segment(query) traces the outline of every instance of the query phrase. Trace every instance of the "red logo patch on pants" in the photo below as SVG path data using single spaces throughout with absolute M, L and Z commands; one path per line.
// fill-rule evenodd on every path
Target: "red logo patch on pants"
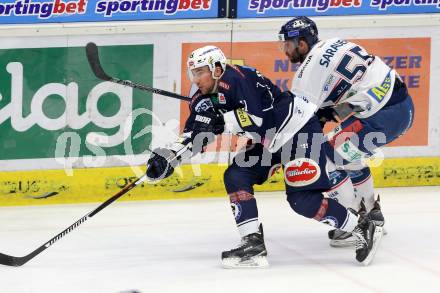
M 314 160 L 306 158 L 300 158 L 289 162 L 285 165 L 284 170 L 285 180 L 288 185 L 295 187 L 306 186 L 311 184 L 317 181 L 321 175 L 321 171 L 319 166 Z
M 336 127 L 335 129 L 327 134 L 327 139 L 330 145 L 336 148 L 340 146 L 342 144 L 348 139 L 349 139 L 363 129 L 363 126 L 360 120 L 355 120 L 350 124 L 345 127 L 346 128 L 341 129 L 341 126 Z

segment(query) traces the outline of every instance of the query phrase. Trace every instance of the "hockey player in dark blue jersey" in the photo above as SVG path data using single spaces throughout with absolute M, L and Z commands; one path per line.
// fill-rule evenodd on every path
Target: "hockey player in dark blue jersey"
M 247 149 L 236 156 L 224 175 L 225 186 L 242 240 L 241 244 L 236 248 L 222 253 L 222 262 L 225 267 L 262 267 L 268 265 L 262 226 L 258 219 L 258 211 L 253 186 L 265 182 L 275 168 L 283 166 L 287 200 L 294 211 L 303 216 L 314 219 L 351 233 L 357 237 L 356 259 L 366 265 L 371 262 L 380 240 L 380 236 L 373 221 L 364 216 L 346 208 L 333 199 L 323 197 L 323 192 L 328 190 L 332 185 L 326 171 L 328 162 L 326 156 L 325 144 L 321 144 L 323 140 L 322 129 L 317 118 L 312 115 L 316 108 L 306 98 L 299 96 L 294 96 L 289 92 L 283 92 L 254 68 L 226 64 L 226 58 L 219 48 L 212 46 L 208 46 L 195 50 L 190 56 L 187 63 L 191 80 L 198 88 L 192 96 L 190 107 L 190 115 L 186 122 L 182 137 L 168 149 L 155 149 L 148 162 L 147 176 L 152 179 L 170 176 L 176 163 L 169 158 L 192 143 L 192 148 L 187 155 L 189 157 L 201 151 L 203 146 L 212 141 L 215 135 L 227 132 L 245 136 L 253 141 Z M 304 122 L 302 117 L 311 114 L 312 118 Z

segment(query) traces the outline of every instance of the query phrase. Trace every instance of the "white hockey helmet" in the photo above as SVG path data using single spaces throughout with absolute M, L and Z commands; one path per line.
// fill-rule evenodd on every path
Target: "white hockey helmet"
M 227 60 L 224 54 L 221 49 L 215 46 L 209 45 L 195 50 L 191 53 L 187 61 L 188 72 L 191 80 L 194 79 L 190 70 L 198 68 L 208 66 L 214 79 L 220 78 L 214 76 L 216 65 L 220 65 L 225 72 Z

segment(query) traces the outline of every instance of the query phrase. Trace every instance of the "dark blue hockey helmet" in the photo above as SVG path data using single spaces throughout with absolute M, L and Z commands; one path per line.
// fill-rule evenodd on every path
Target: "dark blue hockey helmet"
M 305 16 L 297 16 L 292 19 L 286 23 L 282 26 L 279 32 L 279 40 L 282 41 L 294 40 L 298 40 L 303 37 L 311 49 L 318 41 L 318 30 L 316 25 L 314 21 L 309 18 Z

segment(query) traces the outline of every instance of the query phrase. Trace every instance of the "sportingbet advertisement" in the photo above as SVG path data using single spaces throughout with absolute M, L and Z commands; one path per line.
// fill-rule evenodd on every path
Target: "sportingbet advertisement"
M 7 160 L 21 160 L 71 158 L 73 164 L 77 157 L 90 161 L 90 165 L 98 165 L 105 166 L 105 157 L 110 156 L 120 156 L 143 153 L 150 145 L 151 133 L 142 131 L 151 126 L 152 116 L 148 114 L 152 106 L 151 94 L 139 91 L 135 91 L 131 88 L 97 79 L 93 74 L 87 61 L 84 47 L 58 47 L 46 48 L 0 49 L 0 162 Z M 103 67 L 111 74 L 124 79 L 136 80 L 145 84 L 152 84 L 153 76 L 153 45 L 122 45 L 120 46 L 100 46 L 100 50 Z M 140 115 L 132 115 L 138 111 Z
M 216 18 L 220 15 L 225 13 L 223 1 L 219 0 L 2 0 L 0 3 L 0 24 L 52 23 L 55 22 L 61 23 L 68 22 L 86 22 L 109 21 L 119 20 L 120 21 L 137 20 L 160 19 L 212 18 Z
M 317 16 L 324 15 L 364 15 L 387 14 L 404 14 L 427 13 L 436 13 L 440 12 L 440 0 L 239 0 L 237 3 L 237 18 L 244 18 L 267 17 L 289 17 L 297 15 Z

